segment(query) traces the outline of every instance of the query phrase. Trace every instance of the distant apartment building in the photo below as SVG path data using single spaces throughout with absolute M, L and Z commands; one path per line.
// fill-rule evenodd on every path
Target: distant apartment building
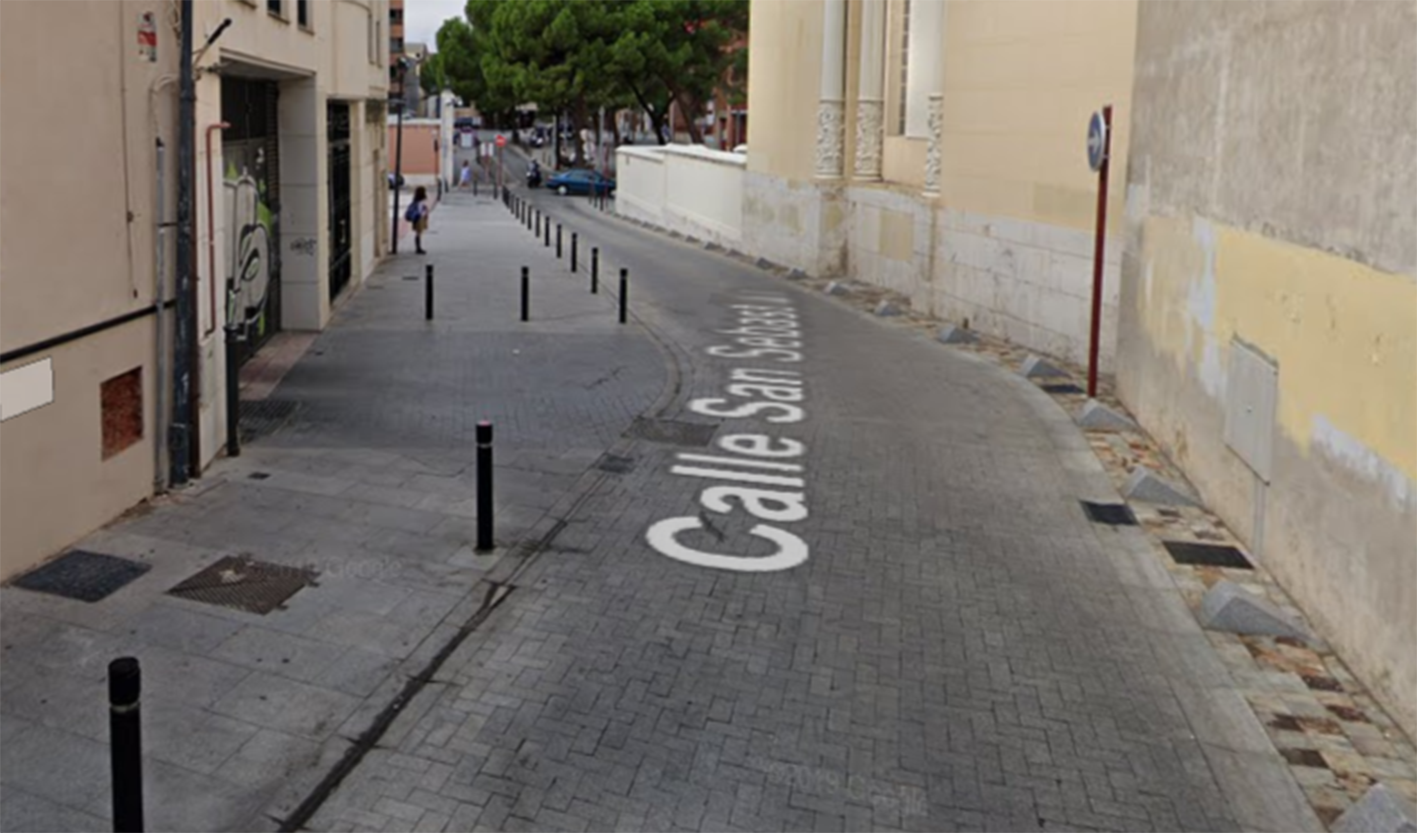
M 234 323 L 249 337 L 237 358 L 243 360 L 279 330 L 320 330 L 334 307 L 370 274 L 387 246 L 388 216 L 384 128 L 387 93 L 386 0 L 214 0 L 185 4 L 148 0 L 52 2 L 16 0 L 0 4 L 0 74 L 11 79 L 42 74 L 46 83 L 7 85 L 0 103 L 0 237 L 5 269 L 0 277 L 0 448 L 0 575 L 8 576 L 36 564 L 169 484 L 171 436 L 185 436 L 184 473 L 196 478 L 222 450 L 225 439 L 225 324 Z M 179 356 L 174 345 L 179 167 L 178 92 L 180 14 L 185 5 L 194 14 L 196 111 L 192 145 L 190 326 L 196 344 Z M 175 403 L 174 367 L 190 367 L 190 395 Z M 55 43 L 64 43 L 64 60 L 53 60 Z M 55 90 L 63 90 L 64 107 L 54 107 Z M 229 20 L 209 48 L 201 44 Z

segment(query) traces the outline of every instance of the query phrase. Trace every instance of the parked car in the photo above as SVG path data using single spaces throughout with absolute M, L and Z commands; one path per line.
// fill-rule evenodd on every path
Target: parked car
M 615 181 L 593 170 L 585 169 L 574 169 L 553 175 L 546 182 L 546 186 L 562 196 L 568 195 L 612 194 L 616 187 Z

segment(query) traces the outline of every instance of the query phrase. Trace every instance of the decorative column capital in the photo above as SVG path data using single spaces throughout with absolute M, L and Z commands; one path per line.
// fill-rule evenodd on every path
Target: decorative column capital
M 927 197 L 938 197 L 940 192 L 942 153 L 943 113 L 943 95 L 939 93 L 931 93 L 928 102 L 928 118 L 927 122 L 928 142 L 925 164 L 923 193 Z
M 818 104 L 815 155 L 815 176 L 820 179 L 836 179 L 842 177 L 844 172 L 844 101 L 823 99 Z
M 877 100 L 860 100 L 857 105 L 853 177 L 858 180 L 873 181 L 882 179 L 882 151 L 884 123 L 884 102 Z

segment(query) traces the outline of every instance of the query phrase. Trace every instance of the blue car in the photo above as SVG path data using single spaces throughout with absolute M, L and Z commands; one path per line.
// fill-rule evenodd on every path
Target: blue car
M 616 186 L 615 181 L 595 171 L 586 169 L 573 169 L 553 175 L 546 182 L 547 187 L 562 195 L 612 194 Z

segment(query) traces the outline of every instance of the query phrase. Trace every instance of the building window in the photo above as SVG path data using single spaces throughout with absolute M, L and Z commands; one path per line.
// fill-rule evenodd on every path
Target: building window
M 270 14 L 284 19 L 283 0 L 267 0 L 267 9 Z
M 399 8 L 391 8 L 389 14 L 389 19 L 392 24 L 398 24 L 403 22 L 403 9 Z
M 310 4 L 309 0 L 296 0 L 296 8 L 297 22 L 300 27 L 307 29 L 311 29 L 310 12 Z
M 390 44 L 390 52 L 393 54 L 402 54 L 404 50 L 404 39 L 401 37 L 391 37 L 389 42 Z
M 143 399 L 142 368 L 137 368 L 107 380 L 101 384 L 100 399 L 102 434 L 102 459 L 108 459 L 135 444 L 143 438 Z

